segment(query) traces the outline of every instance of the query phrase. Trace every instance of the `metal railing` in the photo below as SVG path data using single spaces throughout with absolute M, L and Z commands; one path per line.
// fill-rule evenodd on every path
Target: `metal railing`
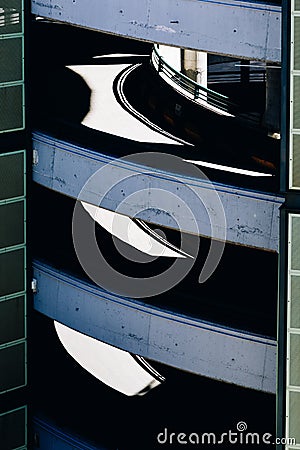
M 242 82 L 242 74 L 238 71 L 220 71 L 216 72 L 211 72 L 208 76 L 208 81 L 211 83 L 223 83 L 221 84 L 228 83 L 233 83 Z M 249 73 L 249 82 L 251 83 L 260 82 L 265 82 L 266 80 L 266 74 L 265 70 L 258 70 Z
M 198 102 L 203 106 L 211 109 L 214 108 L 223 112 L 229 115 L 231 115 L 257 126 L 260 125 L 260 118 L 258 114 L 254 113 L 246 113 L 241 111 L 241 107 L 233 102 L 226 96 L 204 87 L 185 75 L 179 72 L 166 62 L 163 57 L 159 54 L 155 45 L 154 45 L 151 57 L 151 61 L 153 66 L 159 73 L 163 74 L 180 88 L 183 89 L 185 95 L 189 98 Z

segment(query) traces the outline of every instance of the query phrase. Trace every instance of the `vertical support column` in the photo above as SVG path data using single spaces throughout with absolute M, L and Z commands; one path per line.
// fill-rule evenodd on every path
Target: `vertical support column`
M 183 74 L 187 76 L 201 85 L 205 88 L 207 88 L 207 53 L 191 50 L 184 49 L 182 52 L 182 59 L 181 70 Z
M 0 54 L 1 58 L 0 73 L 0 227 L 0 411 L 0 447 L 7 450 L 22 449 L 27 449 L 27 404 L 26 397 L 27 375 L 27 333 L 26 258 L 26 154 L 25 150 L 27 142 L 25 128 L 24 52 L 24 4 L 24 0 L 2 0 L 0 6 Z

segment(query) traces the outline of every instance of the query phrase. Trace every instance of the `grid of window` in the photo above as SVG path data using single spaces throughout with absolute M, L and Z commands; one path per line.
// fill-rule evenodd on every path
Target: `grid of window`
M 26 385 L 26 363 L 27 357 L 26 344 L 26 228 L 25 155 L 24 151 L 5 153 L 0 155 L 0 275 L 0 394 L 17 389 Z
M 286 387 L 287 391 L 286 396 L 286 437 L 296 439 L 296 445 L 292 448 L 300 448 L 300 289 L 300 219 L 300 214 L 289 214 L 288 239 L 288 299 L 287 322 L 287 383 Z
M 10 399 L 23 387 L 27 385 L 27 372 L 26 281 L 26 187 L 25 150 L 6 153 L 2 144 L 0 156 L 0 399 L 7 401 L 10 405 Z M 0 0 L 0 135 L 8 132 L 12 139 L 9 145 L 11 149 L 15 135 L 14 131 L 25 129 L 24 78 L 24 0 Z M 27 446 L 27 409 L 25 405 L 17 409 L 0 414 L 0 450 L 25 450 Z
M 300 0 L 292 0 L 291 5 L 291 64 L 290 95 L 290 164 L 289 187 L 292 189 L 300 189 Z
M 2 0 L 0 4 L 0 102 L 1 106 L 0 117 L 0 133 L 24 129 L 24 116 L 25 112 L 24 101 L 24 54 L 23 17 L 24 13 L 23 8 L 23 0 Z

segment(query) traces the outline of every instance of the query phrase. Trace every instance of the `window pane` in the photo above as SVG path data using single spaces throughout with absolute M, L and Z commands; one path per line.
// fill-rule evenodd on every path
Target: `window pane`
M 0 34 L 9 34 L 18 33 L 22 32 L 22 0 L 0 0 Z
M 294 68 L 295 70 L 299 70 L 300 68 L 300 17 L 294 17 Z
M 0 302 L 0 315 L 1 319 L 0 336 L 0 345 L 16 340 L 21 339 L 25 337 L 25 329 L 24 325 L 25 319 L 25 299 L 24 295 L 19 297 Z
M 296 334 L 291 334 L 290 337 L 290 384 L 294 386 L 300 386 L 300 335 Z
M 0 349 L 0 392 L 19 387 L 25 385 L 25 343 L 21 343 L 16 345 Z
M 293 79 L 293 86 L 294 90 L 293 99 L 293 128 L 298 129 L 300 129 L 300 76 L 294 76 Z
M 292 171 L 292 186 L 295 187 L 300 187 L 300 135 L 294 135 L 293 138 L 293 153 L 292 158 L 293 156 Z
M 300 216 L 298 217 L 293 217 L 292 220 L 292 226 L 291 245 L 291 269 L 294 270 L 300 270 Z
M 20 201 L 15 203 L 0 205 L 0 249 L 6 247 L 7 247 L 24 243 L 24 202 Z
M 4 87 L 0 88 L 0 131 L 5 131 L 17 129 L 20 129 L 24 127 L 23 120 L 23 89 L 22 84 L 18 86 L 14 86 Z
M 1 450 L 11 450 L 25 445 L 26 443 L 25 432 L 26 434 L 26 408 L 20 409 L 6 414 L 1 416 L 0 417 L 0 434 Z
M 24 152 L 10 155 L 0 155 L 0 200 L 7 199 L 24 195 Z
M 1 254 L 0 255 L 0 296 L 3 296 L 19 292 L 24 290 L 25 277 L 24 274 L 24 249 L 21 249 Z
M 289 395 L 289 428 L 288 432 L 289 434 L 288 436 L 296 439 L 296 443 L 300 445 L 300 393 L 298 392 L 290 392 Z
M 22 58 L 22 37 L 16 37 L 18 38 L 0 39 L 0 63 L 1 67 L 0 76 L 0 83 L 19 81 L 23 79 L 22 72 L 23 61 Z
M 291 313 L 290 326 L 293 328 L 300 328 L 300 276 L 296 276 L 292 275 L 291 278 Z

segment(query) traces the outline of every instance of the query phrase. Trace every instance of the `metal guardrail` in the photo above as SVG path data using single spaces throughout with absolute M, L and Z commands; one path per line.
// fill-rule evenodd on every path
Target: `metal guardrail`
M 218 72 L 213 72 L 208 75 L 208 81 L 211 83 L 234 83 L 239 82 L 242 80 L 242 76 L 240 72 L 228 71 L 220 71 Z M 249 77 L 249 81 L 250 83 L 261 82 L 266 82 L 266 77 L 265 72 L 266 71 L 262 70 L 260 71 L 256 71 L 250 72 Z
M 162 56 L 158 53 L 156 46 L 154 45 L 151 57 L 152 64 L 158 73 L 162 73 L 180 88 L 184 90 L 187 96 L 192 99 L 199 102 L 204 107 L 212 107 L 234 116 L 253 125 L 260 126 L 260 117 L 254 113 L 246 113 L 242 112 L 240 106 L 234 103 L 226 96 L 204 87 L 199 84 L 185 75 L 179 72 L 167 63 Z

